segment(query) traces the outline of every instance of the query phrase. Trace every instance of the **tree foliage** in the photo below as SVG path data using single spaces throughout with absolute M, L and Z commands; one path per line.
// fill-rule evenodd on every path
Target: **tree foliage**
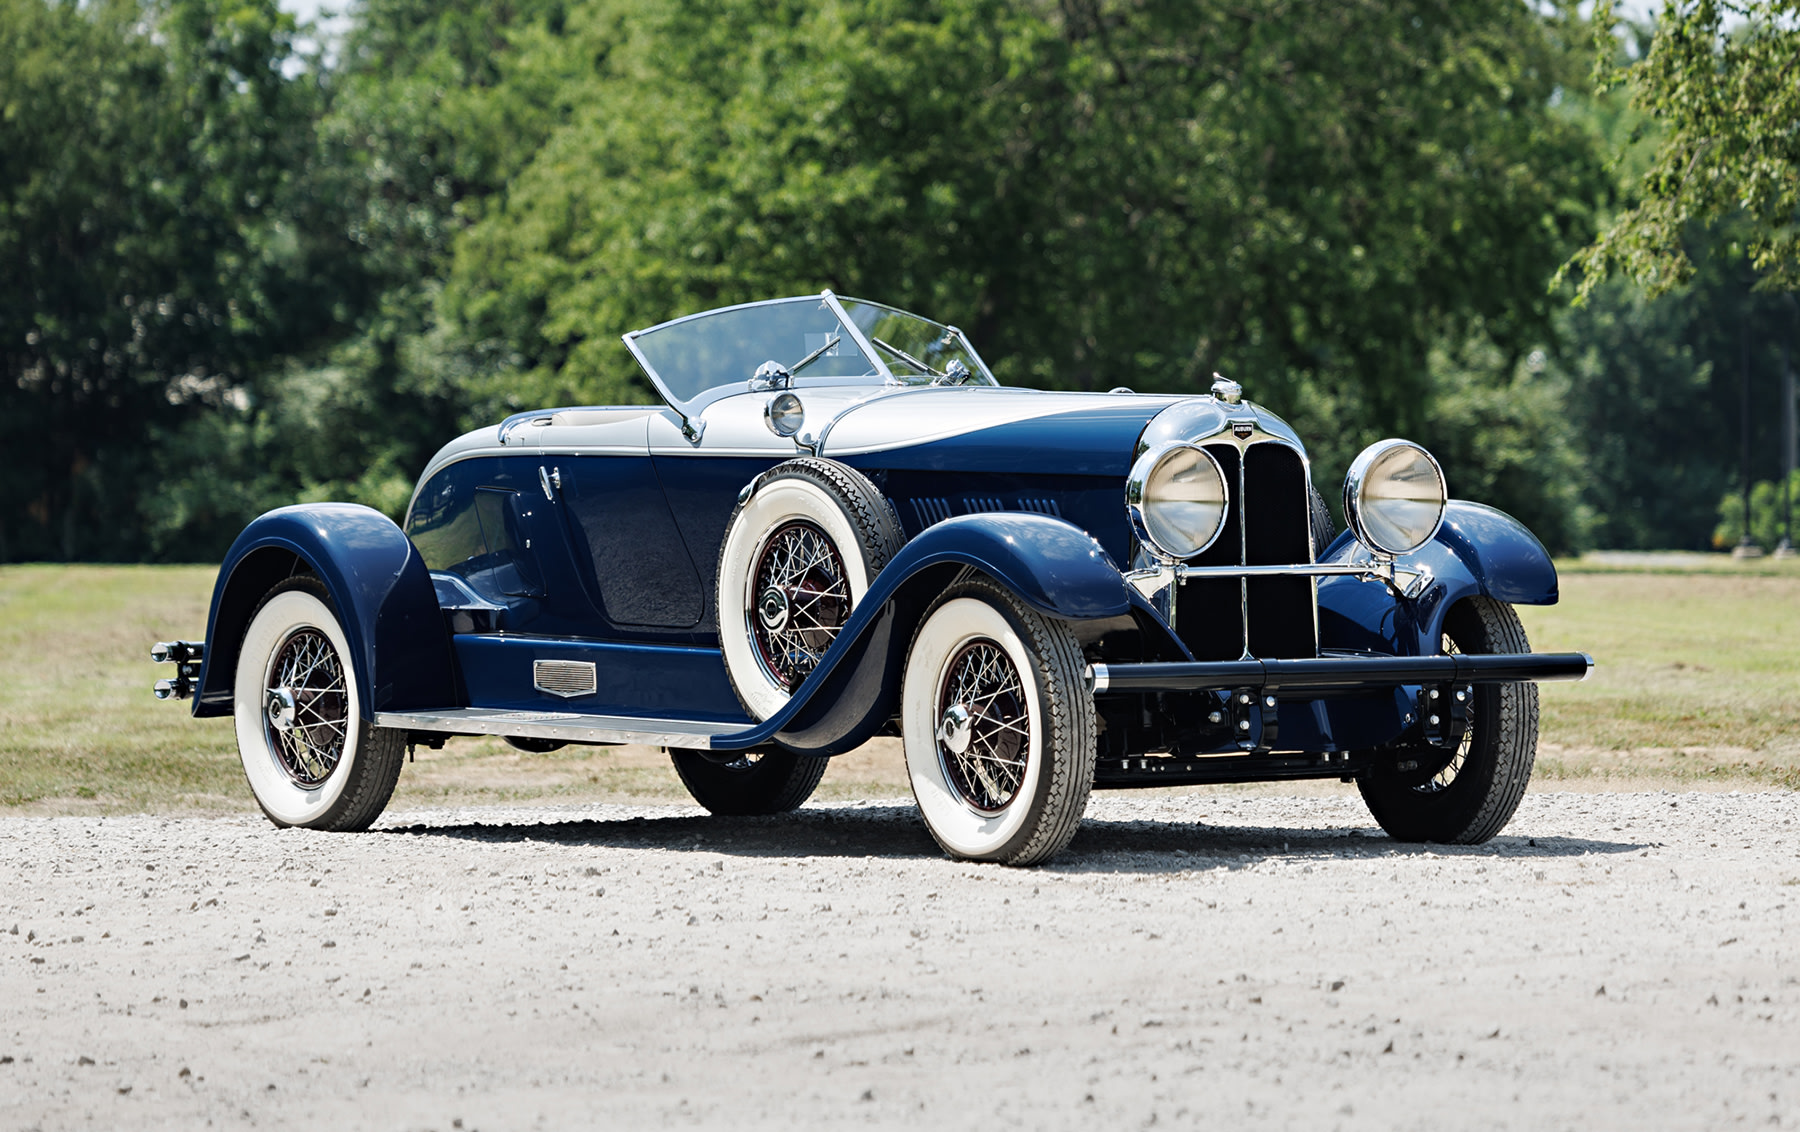
M 398 514 L 425 459 L 449 436 L 521 407 L 649 399 L 618 333 L 722 303 L 829 288 L 917 308 L 967 328 L 1006 381 L 1043 387 L 1194 392 L 1221 369 L 1299 427 L 1327 484 L 1367 440 L 1405 432 L 1442 454 L 1454 492 L 1509 508 L 1561 549 L 1590 538 L 1705 540 L 1730 459 L 1720 454 L 1739 279 L 1700 247 L 1690 314 L 1610 284 L 1574 313 L 1544 283 L 1593 230 L 1615 187 L 1602 155 L 1633 114 L 1618 96 L 1587 97 L 1587 27 L 1568 13 L 1488 0 L 1233 0 L 363 0 L 329 59 L 299 52 L 300 30 L 268 0 L 0 0 L 0 257 L 0 440 L 0 557 L 201 558 L 217 554 L 257 511 L 301 499 L 350 498 Z M 1679 426 L 1707 438 L 1687 461 L 1655 460 Z
M 458 245 L 448 298 L 456 318 L 480 339 L 506 343 L 533 376 L 525 395 L 548 400 L 644 396 L 617 333 L 712 305 L 828 287 L 928 310 L 967 327 L 1005 380 L 1078 389 L 1200 390 L 1221 367 L 1263 399 L 1309 412 L 1334 462 L 1375 431 L 1420 426 L 1427 416 L 1431 345 L 1475 320 L 1514 358 L 1549 333 L 1544 278 L 1585 235 L 1602 174 L 1588 135 L 1549 110 L 1560 62 L 1545 25 L 1524 6 L 1448 2 L 1246 5 L 1065 3 L 1053 10 L 1002 0 L 883 0 L 874 4 L 615 0 L 572 7 L 566 36 L 539 46 L 576 85 L 571 114 Z
M 342 247 L 332 224 L 289 195 L 305 173 L 317 97 L 309 83 L 284 76 L 295 25 L 268 0 L 216 5 L 194 0 L 168 0 L 147 7 L 121 0 L 88 3 L 0 0 L 0 263 L 0 441 L 0 556 L 130 556 L 143 551 L 138 505 L 159 435 L 208 410 L 240 403 L 246 373 L 303 345 L 338 317 L 354 279 L 333 266 Z
M 1795 0 L 1666 0 L 1641 64 L 1621 67 L 1611 0 L 1600 0 L 1593 22 L 1598 44 L 1597 74 L 1603 84 L 1628 84 L 1634 105 L 1658 131 L 1655 157 L 1637 180 L 1637 200 L 1570 263 L 1583 271 L 1583 298 L 1611 271 L 1619 269 L 1657 296 L 1692 279 L 1695 270 L 1686 245 L 1693 227 L 1733 220 L 1766 290 L 1800 290 L 1800 116 L 1800 3 Z

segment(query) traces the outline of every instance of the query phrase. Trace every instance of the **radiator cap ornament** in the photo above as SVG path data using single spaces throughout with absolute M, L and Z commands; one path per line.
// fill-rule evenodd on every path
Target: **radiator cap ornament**
M 1215 373 L 1211 388 L 1211 392 L 1214 397 L 1229 404 L 1236 404 L 1240 402 L 1242 394 L 1242 388 L 1240 384 Z

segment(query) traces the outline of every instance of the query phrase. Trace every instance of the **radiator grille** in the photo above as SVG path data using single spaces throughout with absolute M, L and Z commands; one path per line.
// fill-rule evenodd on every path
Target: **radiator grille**
M 1196 566 L 1304 564 L 1312 560 L 1306 469 L 1301 454 L 1283 443 L 1252 443 L 1241 452 L 1234 444 L 1218 443 L 1203 446 L 1218 462 L 1233 490 L 1225 527 L 1211 548 L 1191 562 Z M 1289 578 L 1209 579 L 1183 583 L 1178 600 L 1177 631 L 1198 660 L 1229 660 L 1244 655 L 1272 658 L 1311 657 L 1317 655 L 1313 580 L 1306 577 Z
M 534 687 L 539 691 L 566 698 L 592 694 L 597 691 L 597 676 L 595 663 L 563 660 L 536 660 L 533 665 Z

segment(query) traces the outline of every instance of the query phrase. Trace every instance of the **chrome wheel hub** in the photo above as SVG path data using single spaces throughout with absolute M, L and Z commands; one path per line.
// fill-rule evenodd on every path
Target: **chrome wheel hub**
M 789 613 L 789 601 L 787 595 L 779 588 L 773 586 L 764 590 L 757 604 L 758 616 L 764 628 L 771 633 L 778 633 L 786 627 Z
M 281 733 L 291 731 L 295 724 L 295 717 L 297 706 L 293 690 L 289 687 L 284 686 L 269 690 L 268 694 L 267 713 L 270 726 Z
M 951 753 L 959 756 L 965 754 L 972 739 L 973 717 L 967 704 L 959 702 L 951 704 L 945 711 L 937 731 L 938 741 Z

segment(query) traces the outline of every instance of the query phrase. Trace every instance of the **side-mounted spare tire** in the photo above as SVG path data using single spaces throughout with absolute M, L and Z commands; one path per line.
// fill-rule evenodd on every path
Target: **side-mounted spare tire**
M 836 461 L 808 457 L 786 461 L 760 476 L 754 491 L 733 510 L 722 545 L 717 573 L 717 623 L 728 677 L 741 703 L 752 717 L 763 721 L 778 712 L 816 666 L 867 591 L 874 578 L 903 545 L 904 536 L 888 502 L 864 475 Z
M 904 537 L 887 501 L 867 478 L 845 465 L 819 458 L 798 458 L 776 466 L 759 478 L 752 493 L 738 504 L 728 523 L 717 570 L 717 621 L 727 674 L 741 703 L 752 717 L 762 721 L 779 711 L 817 665 L 880 571 L 902 546 Z M 673 765 L 693 797 L 712 813 L 724 815 L 772 814 L 795 809 L 809 798 L 825 771 L 826 759 L 777 750 L 731 755 L 670 749 Z

